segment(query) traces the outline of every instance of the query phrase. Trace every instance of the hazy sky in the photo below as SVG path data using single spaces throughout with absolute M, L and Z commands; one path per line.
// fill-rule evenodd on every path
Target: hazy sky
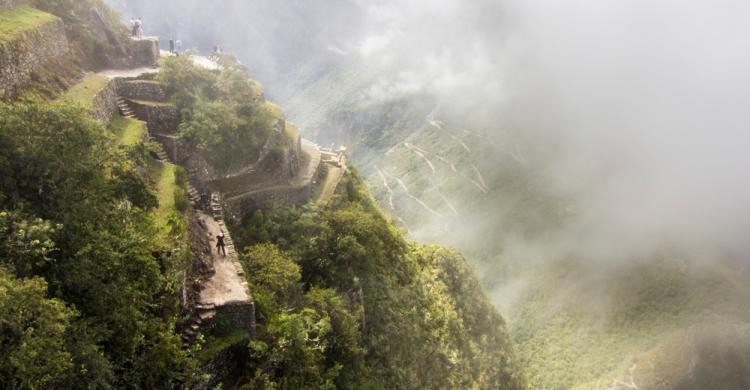
M 705 1 L 577 0 L 563 2 L 548 0 L 500 1 L 412 0 L 364 2 L 367 15 L 356 50 L 365 58 L 391 70 L 369 91 L 374 99 L 427 89 L 446 95 L 446 100 L 470 102 L 498 116 L 489 119 L 521 130 L 526 140 L 558 153 L 545 169 L 548 182 L 562 193 L 576 198 L 579 216 L 561 234 L 559 244 L 574 252 L 600 257 L 645 255 L 656 249 L 677 249 L 686 252 L 721 250 L 744 255 L 750 247 L 745 237 L 750 228 L 750 49 L 750 2 L 734 0 Z
M 195 38 L 219 40 L 231 50 L 244 52 L 251 68 L 274 92 L 304 62 L 357 58 L 383 72 L 365 92 L 371 99 L 390 99 L 398 95 L 426 91 L 444 97 L 443 106 L 460 106 L 475 115 L 485 113 L 499 134 L 510 128 L 520 131 L 529 149 L 555 152 L 527 158 L 541 165 L 545 181 L 561 194 L 575 198 L 578 215 L 559 235 L 559 248 L 594 257 L 632 256 L 674 246 L 688 252 L 721 250 L 744 255 L 750 248 L 745 236 L 750 229 L 750 125 L 750 2 L 739 0 L 688 1 L 604 0 L 456 0 L 216 1 L 167 0 L 158 3 L 144 0 L 110 0 L 137 12 L 151 12 L 151 21 L 167 12 L 187 14 L 168 28 L 181 32 L 194 29 L 210 31 Z

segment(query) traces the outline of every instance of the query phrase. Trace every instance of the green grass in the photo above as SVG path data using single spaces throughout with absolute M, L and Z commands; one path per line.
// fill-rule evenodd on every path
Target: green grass
M 131 118 L 116 116 L 112 124 L 112 130 L 115 135 L 117 143 L 120 145 L 129 145 L 127 146 L 138 144 L 143 138 L 145 133 L 147 132 L 146 123 L 142 121 Z
M 175 211 L 175 204 L 174 200 L 177 189 L 176 176 L 176 172 L 177 166 L 170 164 L 165 164 L 160 166 L 158 171 L 157 188 L 157 195 L 159 204 L 158 208 L 154 211 L 154 218 L 158 227 L 164 232 L 166 229 L 170 215 Z
M 60 100 L 87 108 L 93 108 L 94 99 L 98 93 L 108 85 L 109 81 L 103 76 L 95 74 L 92 74 L 87 76 L 60 97 Z
M 59 19 L 55 16 L 27 6 L 20 6 L 0 13 L 0 44 L 13 40 L 23 33 L 37 28 L 42 24 Z

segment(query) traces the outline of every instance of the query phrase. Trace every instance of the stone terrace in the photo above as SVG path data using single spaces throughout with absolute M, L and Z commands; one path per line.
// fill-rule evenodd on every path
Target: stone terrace
M 23 5 L 3 10 L 0 14 L 0 97 L 13 95 L 16 88 L 29 80 L 34 69 L 51 59 L 67 53 L 69 49 L 62 20 L 53 15 Z M 16 2 L 2 2 L 6 8 Z

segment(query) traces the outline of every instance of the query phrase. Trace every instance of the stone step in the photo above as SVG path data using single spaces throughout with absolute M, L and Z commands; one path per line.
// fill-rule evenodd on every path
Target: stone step
M 216 310 L 209 310 L 199 314 L 199 318 L 203 321 L 213 318 L 216 314 L 217 313 Z
M 209 304 L 200 304 L 200 303 L 195 305 L 195 309 L 200 311 L 213 310 L 216 308 L 215 304 L 207 303 Z

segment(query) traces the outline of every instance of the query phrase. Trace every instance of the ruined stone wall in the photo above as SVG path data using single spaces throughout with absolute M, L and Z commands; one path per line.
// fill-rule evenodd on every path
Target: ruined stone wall
M 118 83 L 118 93 L 122 98 L 150 101 L 156 101 L 160 102 L 166 100 L 165 93 L 161 85 L 157 82 L 149 80 L 123 80 Z
M 169 134 L 151 133 L 152 137 L 158 142 L 161 143 L 165 151 L 171 160 L 177 164 L 185 166 L 189 168 L 189 161 L 194 153 L 189 143 L 185 140 L 175 135 Z
M 160 56 L 159 39 L 155 37 L 145 37 L 140 39 L 132 39 L 130 47 L 131 62 L 131 66 L 136 67 L 141 67 L 156 66 Z
M 67 53 L 69 48 L 64 29 L 63 22 L 59 19 L 55 19 L 42 24 L 36 29 L 21 33 L 16 39 L 0 44 L 0 97 L 9 97 L 16 93 L 16 89 L 28 81 L 35 68 L 50 59 Z
M 267 209 L 276 204 L 293 205 L 301 205 L 307 202 L 312 195 L 312 181 L 306 185 L 296 186 L 290 186 L 279 188 L 273 188 L 243 195 L 238 197 L 226 199 L 223 204 L 225 211 L 225 217 L 232 221 L 239 221 L 244 216 L 250 215 L 260 209 Z
M 137 118 L 146 122 L 150 133 L 168 134 L 176 131 L 180 123 L 180 119 L 178 110 L 175 106 L 166 104 L 153 104 L 141 101 L 129 100 L 128 103 Z
M 92 106 L 92 116 L 97 120 L 107 125 L 109 125 L 117 114 L 118 113 L 117 98 L 116 84 L 114 81 L 110 81 L 105 88 L 98 92 L 94 99 Z

